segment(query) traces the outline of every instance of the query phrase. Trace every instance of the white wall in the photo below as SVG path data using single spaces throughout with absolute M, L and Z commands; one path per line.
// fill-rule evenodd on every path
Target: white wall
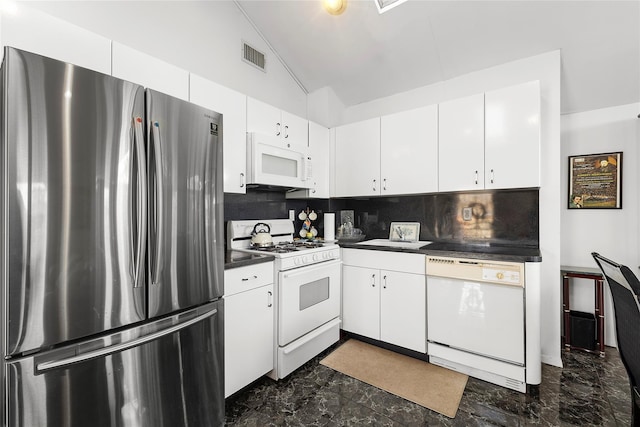
M 560 51 L 554 51 L 469 74 L 443 82 L 346 108 L 340 121 L 329 125 L 334 126 L 366 119 L 386 114 L 405 110 L 504 87 L 533 80 L 540 80 L 542 101 L 542 122 L 540 210 L 540 247 L 542 255 L 541 294 L 541 332 L 542 362 L 561 367 L 561 298 L 560 267 L 560 214 L 561 200 L 564 200 L 561 184 L 560 121 Z
M 307 96 L 286 70 L 235 4 L 231 1 L 153 1 L 34 1 L 18 4 L 19 8 L 29 7 L 36 8 L 110 39 L 121 43 L 222 85 L 260 100 L 302 117 L 307 117 Z M 267 73 L 241 61 L 241 46 L 243 40 L 267 55 Z
M 307 102 L 308 119 L 324 126 L 328 128 L 332 127 L 331 123 L 336 123 L 342 121 L 342 115 L 345 109 L 344 105 L 339 99 L 331 87 L 324 87 L 313 92 L 308 95 Z
M 561 120 L 562 194 L 567 198 L 568 180 L 568 156 L 623 151 L 622 168 L 622 209 L 586 210 L 569 210 L 565 199 L 560 209 L 561 225 L 561 265 L 597 267 L 590 253 L 596 251 L 606 257 L 629 266 L 636 274 L 640 274 L 640 246 L 639 239 L 640 197 L 638 193 L 640 178 L 638 171 L 640 164 L 640 142 L 639 123 L 640 103 L 625 105 L 563 116 Z M 593 282 L 585 280 L 573 279 L 571 289 L 571 309 L 582 311 L 593 312 Z M 605 294 L 605 345 L 615 345 L 615 328 L 610 295 L 608 290 Z

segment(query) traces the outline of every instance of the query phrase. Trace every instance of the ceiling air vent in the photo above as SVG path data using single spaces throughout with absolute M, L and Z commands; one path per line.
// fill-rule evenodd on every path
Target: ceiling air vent
M 261 52 L 244 42 L 243 43 L 243 60 L 248 63 L 254 66 L 263 71 L 265 71 L 265 54 Z

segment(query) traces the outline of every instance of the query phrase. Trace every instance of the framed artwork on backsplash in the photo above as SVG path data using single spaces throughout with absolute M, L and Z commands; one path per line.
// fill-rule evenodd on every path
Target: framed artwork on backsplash
M 595 154 L 570 156 L 569 163 L 568 209 L 622 209 L 622 152 L 612 152 Z

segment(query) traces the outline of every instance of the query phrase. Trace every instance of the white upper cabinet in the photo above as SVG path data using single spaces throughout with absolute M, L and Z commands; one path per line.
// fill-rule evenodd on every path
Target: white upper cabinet
M 309 121 L 309 146 L 308 151 L 311 162 L 311 167 L 310 188 L 286 193 L 287 198 L 330 198 L 330 181 L 329 177 L 330 173 L 330 129 L 313 122 Z
M 540 187 L 540 91 L 539 82 L 534 81 L 464 98 L 441 103 L 439 114 L 439 191 L 453 191 L 483 189 L 496 189 Z
M 330 133 L 329 129 L 314 122 L 309 122 L 309 152 L 311 157 L 312 169 L 312 186 L 309 192 L 310 197 L 315 198 L 329 198 L 329 173 L 330 167 L 329 162 L 330 140 Z
M 472 96 L 439 103 L 439 191 L 456 191 L 463 190 L 484 189 L 484 93 Z
M 246 152 L 246 96 L 230 89 L 191 73 L 190 80 L 190 101 L 194 103 L 223 114 L 223 122 L 222 131 L 223 139 L 224 193 L 246 193 L 246 167 L 247 163 Z
M 112 75 L 117 77 L 169 95 L 188 101 L 189 99 L 189 73 L 185 70 L 119 43 L 113 41 L 112 52 Z
M 17 14 L 1 13 L 0 37 L 2 46 L 10 46 L 107 74 L 111 74 L 111 41 L 87 30 L 29 7 L 22 2 L 17 5 L 19 10 Z
M 254 132 L 276 136 L 281 143 L 282 148 L 304 148 L 308 147 L 308 120 L 281 110 L 270 105 L 247 96 L 247 132 Z
M 540 88 L 538 80 L 485 93 L 485 188 L 523 188 L 540 186 Z
M 438 105 L 428 106 L 381 117 L 381 158 L 380 175 L 381 179 L 380 194 L 396 195 L 434 192 L 438 191 Z
M 334 181 L 336 197 L 383 195 L 398 195 L 436 192 L 438 187 L 438 105 L 424 107 L 346 125 L 335 128 L 335 162 Z
M 335 184 L 335 197 L 380 195 L 380 117 L 341 126 L 335 128 L 335 170 L 334 174 Z

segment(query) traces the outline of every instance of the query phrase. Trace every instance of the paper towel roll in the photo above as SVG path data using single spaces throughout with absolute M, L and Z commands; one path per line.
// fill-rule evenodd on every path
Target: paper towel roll
M 324 239 L 330 241 L 335 240 L 335 213 L 324 213 Z

